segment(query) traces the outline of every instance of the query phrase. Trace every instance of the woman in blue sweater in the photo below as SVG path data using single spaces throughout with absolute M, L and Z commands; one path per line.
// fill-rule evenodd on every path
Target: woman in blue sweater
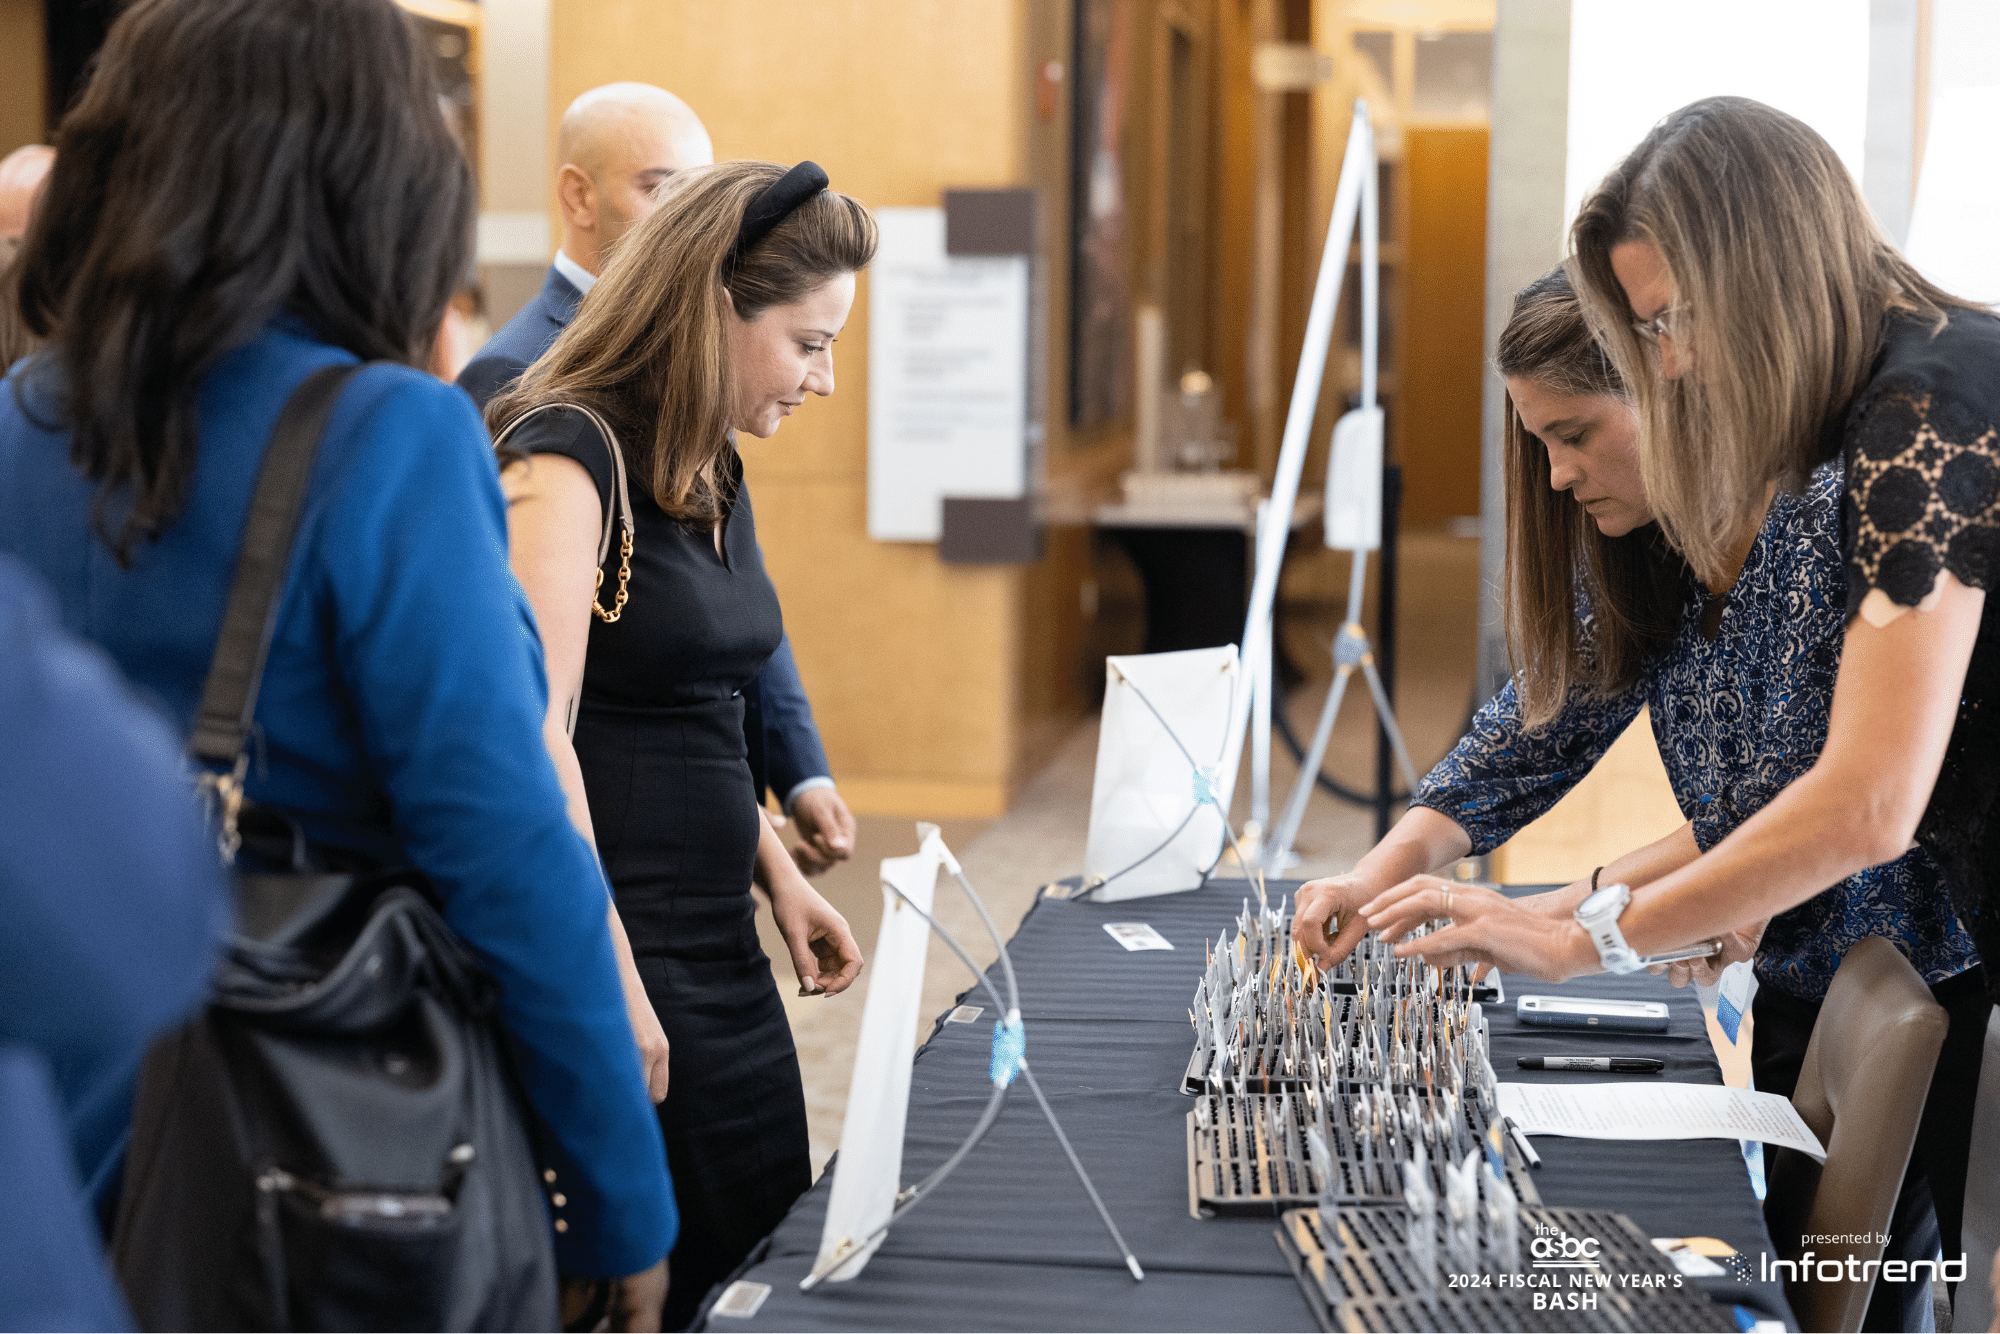
M 647 1276 L 631 1290 L 656 1294 L 677 1224 L 660 1138 L 645 1090 L 606 923 L 607 891 L 590 846 L 574 831 L 540 735 L 546 688 L 536 626 L 507 566 L 505 513 L 489 442 L 468 399 L 418 370 L 468 253 L 475 186 L 440 114 L 423 47 L 392 0 L 140 0 L 115 23 L 90 86 L 59 132 L 60 157 L 21 253 L 20 313 L 44 348 L 13 371 L 0 395 L 0 545 L 49 581 L 71 629 L 100 646 L 186 730 L 209 664 L 254 478 L 281 405 L 312 370 L 368 360 L 339 397 L 317 460 L 263 679 L 248 797 L 295 818 L 314 842 L 343 856 L 419 867 L 439 891 L 447 920 L 491 971 L 519 1074 L 542 1126 L 558 1265 L 567 1276 Z M 86 1175 L 117 1154 L 115 1143 L 77 1145 Z
M 0 1126 L 0 1329 L 124 1329 L 131 1318 L 113 1291 L 96 1226 L 79 1188 L 72 1145 L 101 1093 L 128 1084 L 131 1065 L 160 1031 L 181 1021 L 200 997 L 228 922 L 222 877 L 189 795 L 177 740 L 97 652 L 60 631 L 54 602 L 26 570 L 0 556 L 0 733 L 9 740 L 0 761 L 0 900 Z

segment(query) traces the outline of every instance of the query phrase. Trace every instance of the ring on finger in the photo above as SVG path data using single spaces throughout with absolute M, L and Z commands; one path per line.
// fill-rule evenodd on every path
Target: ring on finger
M 1447 885 L 1442 889 L 1443 909 L 1443 915 L 1448 919 L 1452 918 L 1451 904 L 1452 892 L 1451 886 Z

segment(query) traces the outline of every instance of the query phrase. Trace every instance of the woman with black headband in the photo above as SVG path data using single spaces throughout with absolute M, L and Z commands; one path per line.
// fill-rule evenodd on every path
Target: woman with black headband
M 679 1329 L 811 1182 L 803 1091 L 790 1029 L 754 924 L 753 880 L 767 891 L 804 995 L 836 995 L 859 975 L 862 957 L 843 918 L 806 882 L 759 811 L 745 750 L 739 693 L 780 643 L 778 598 L 763 568 L 733 432 L 768 438 L 806 397 L 833 393 L 832 345 L 852 306 L 856 273 L 873 258 L 877 228 L 863 205 L 831 190 L 818 166 L 736 162 L 678 172 L 664 185 L 654 212 L 627 235 L 564 334 L 486 413 L 507 464 L 512 563 L 540 622 L 550 686 L 546 734 L 578 825 L 593 836 L 612 886 L 645 999 L 630 997 L 643 1035 L 648 1001 L 670 1045 L 671 1083 L 653 1078 L 682 1220 L 663 1328 Z

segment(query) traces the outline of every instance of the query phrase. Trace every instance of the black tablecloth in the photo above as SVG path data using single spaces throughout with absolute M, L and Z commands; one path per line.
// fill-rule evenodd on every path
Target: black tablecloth
M 1111 904 L 1042 899 L 1011 941 L 1032 1068 L 1148 1277 L 1132 1281 L 1027 1089 L 1018 1083 L 989 1137 L 932 1196 L 899 1223 L 858 1279 L 799 1292 L 819 1245 L 832 1173 L 825 1173 L 736 1277 L 771 1286 L 769 1297 L 750 1320 L 713 1315 L 699 1328 L 794 1330 L 1313 1330 L 1315 1326 L 1266 1219 L 1191 1217 L 1188 1211 L 1185 1119 L 1191 1104 L 1179 1089 L 1193 1043 L 1186 1010 L 1203 966 L 1203 941 L 1220 937 L 1243 903 L 1242 882 L 1225 882 L 1190 893 Z M 1533 1141 L 1546 1166 L 1534 1175 L 1545 1204 L 1624 1211 L 1648 1236 L 1712 1236 L 1730 1243 L 1754 1266 L 1771 1246 L 1735 1140 L 1634 1143 L 1540 1137 Z M 1517 1071 L 1516 1056 L 1559 1053 L 1644 1054 L 1665 1058 L 1669 1080 L 1722 1083 L 1695 996 L 1644 973 L 1632 978 L 1592 977 L 1562 988 L 1576 994 L 1667 1000 L 1673 1025 L 1664 1035 L 1576 1034 L 1522 1027 L 1514 1017 L 1513 996 L 1553 988 L 1529 979 L 1506 977 L 1507 1004 L 1487 1007 L 1495 1066 L 1503 1080 L 1589 1082 L 1614 1076 Z M 905 1141 L 903 1181 L 922 1178 L 959 1144 L 987 1102 L 992 1003 L 977 991 L 961 999 L 987 1008 L 977 1024 L 939 1024 L 916 1057 Z M 1702 1279 L 1713 1294 L 1765 1316 L 1789 1317 L 1779 1284 Z M 1176 947 L 1171 951 L 1127 952 L 1101 927 L 1110 922 L 1147 922 Z

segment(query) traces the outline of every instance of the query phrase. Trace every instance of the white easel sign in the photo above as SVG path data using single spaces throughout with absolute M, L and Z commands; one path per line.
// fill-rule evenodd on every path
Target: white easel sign
M 937 826 L 924 824 L 918 854 L 882 860 L 883 908 L 881 927 L 869 965 L 869 984 L 833 1183 L 815 1269 L 846 1255 L 846 1261 L 826 1277 L 838 1283 L 858 1276 L 886 1234 L 876 1235 L 890 1220 L 900 1186 L 904 1134 L 930 927 L 924 917 L 933 911 L 936 877 L 948 857 Z M 898 898 L 898 889 L 917 912 Z
M 1110 901 L 1196 889 L 1219 856 L 1226 831 L 1221 812 L 1229 804 L 1234 775 L 1217 768 L 1228 732 L 1240 674 L 1235 645 L 1222 647 L 1106 658 L 1107 675 L 1085 859 L 1086 880 L 1104 879 L 1094 898 Z M 1214 794 L 1212 802 L 1201 800 L 1201 785 Z

